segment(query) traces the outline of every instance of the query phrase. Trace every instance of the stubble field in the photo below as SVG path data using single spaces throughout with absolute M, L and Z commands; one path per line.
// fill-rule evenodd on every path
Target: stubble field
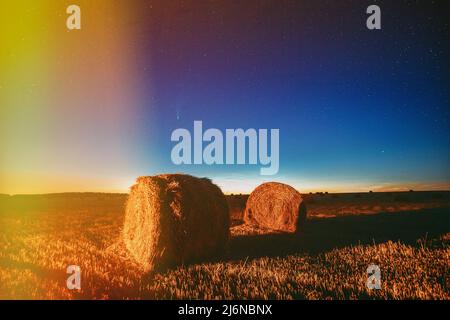
M 204 263 L 179 267 L 162 273 L 146 275 L 129 259 L 120 239 L 126 194 L 68 194 L 25 196 L 0 196 L 0 299 L 450 299 L 450 192 L 407 192 L 402 193 L 316 194 L 305 196 L 309 215 L 305 232 L 299 237 L 282 234 L 275 234 L 242 225 L 242 212 L 246 199 L 244 195 L 228 196 L 232 221 L 230 249 L 226 256 Z M 81 290 L 68 290 L 66 286 L 66 268 L 70 265 L 81 266 Z M 371 290 L 366 287 L 367 276 L 366 269 L 372 263 L 381 268 L 382 290 Z

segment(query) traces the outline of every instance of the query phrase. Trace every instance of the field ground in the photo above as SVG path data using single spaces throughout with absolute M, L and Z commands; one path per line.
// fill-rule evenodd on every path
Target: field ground
M 246 196 L 228 196 L 233 223 L 230 249 L 227 255 L 218 260 L 178 268 L 161 273 L 143 276 L 139 268 L 127 256 L 120 239 L 126 195 L 82 193 L 30 196 L 0 196 L 0 299 L 251 299 L 450 299 L 450 192 L 405 192 L 401 193 L 318 194 L 305 195 L 309 218 L 305 229 L 300 237 L 281 234 L 271 234 L 241 225 Z M 82 291 L 69 291 L 66 287 L 67 265 L 80 265 L 82 272 Z M 382 290 L 370 290 L 366 288 L 366 268 L 373 263 L 381 268 Z

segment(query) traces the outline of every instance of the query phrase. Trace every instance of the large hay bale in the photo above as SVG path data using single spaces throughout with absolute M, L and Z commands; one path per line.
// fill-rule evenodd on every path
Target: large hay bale
M 285 184 L 272 182 L 262 184 L 255 189 L 250 195 L 247 202 L 244 217 L 245 224 L 248 224 L 284 232 L 295 233 L 302 229 L 306 218 L 306 208 L 302 198 L 299 192 L 290 186 Z
M 160 270 L 180 264 L 199 261 L 223 253 L 229 239 L 229 218 L 227 202 L 221 190 L 208 179 L 179 174 L 165 174 L 156 176 L 140 177 L 132 188 L 127 202 L 123 233 L 124 243 L 131 256 L 142 266 L 145 271 Z

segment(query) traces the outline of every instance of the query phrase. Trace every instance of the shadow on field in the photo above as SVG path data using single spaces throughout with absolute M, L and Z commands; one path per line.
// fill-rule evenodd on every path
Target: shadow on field
M 373 215 L 349 216 L 308 220 L 304 232 L 297 236 L 293 235 L 280 234 L 249 236 L 237 236 L 232 238 L 230 249 L 229 260 L 235 260 L 247 257 L 253 258 L 267 256 L 283 256 L 288 254 L 303 253 L 316 254 L 351 245 L 381 243 L 390 240 L 395 241 L 399 240 L 406 244 L 417 245 L 417 240 L 421 238 L 434 238 L 450 231 L 450 208 L 440 208 L 438 209 L 425 209 L 413 212 L 391 213 L 381 213 Z

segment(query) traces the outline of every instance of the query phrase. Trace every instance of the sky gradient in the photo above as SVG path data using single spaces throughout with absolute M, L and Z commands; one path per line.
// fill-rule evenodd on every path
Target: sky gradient
M 107 1 L 20 1 L 2 1 L 0 6 L 1 48 L 0 100 L 1 104 L 0 193 L 39 193 L 73 191 L 126 191 L 137 176 L 171 172 L 181 172 L 210 177 L 227 192 L 248 192 L 261 182 L 273 180 L 292 184 L 302 192 L 317 191 L 419 190 L 450 189 L 449 70 L 449 18 L 444 9 L 444 1 Z M 202 120 L 205 128 L 280 128 L 280 172 L 274 177 L 259 176 L 259 165 L 177 166 L 171 163 L 171 132 L 178 128 L 193 129 L 193 120 Z M 82 30 L 68 32 L 65 27 L 65 7 L 76 2 L 82 9 Z M 382 8 L 382 30 L 370 31 L 365 26 L 367 5 L 377 3 Z

